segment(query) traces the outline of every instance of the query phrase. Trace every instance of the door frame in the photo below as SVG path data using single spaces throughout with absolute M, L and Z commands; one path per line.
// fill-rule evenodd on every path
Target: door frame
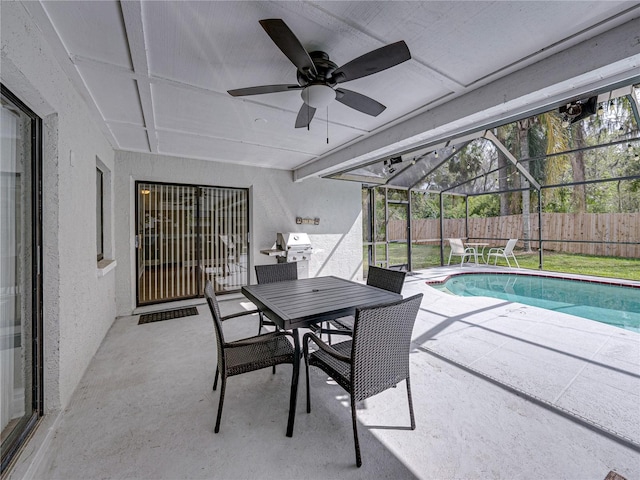
M 385 215 L 387 224 L 390 216 L 389 213 L 389 207 L 393 206 L 398 208 L 405 207 L 407 219 L 406 222 L 407 224 L 406 229 L 405 242 L 389 240 L 388 229 L 385 230 L 385 236 L 387 252 L 387 268 L 394 269 L 404 269 L 407 271 L 411 271 L 411 257 L 412 253 L 411 244 L 411 204 L 410 200 L 389 200 L 388 195 L 386 195 Z M 406 245 L 406 254 L 407 264 L 389 265 L 389 244 L 401 244 L 403 243 Z
M 367 189 L 368 205 L 368 217 L 369 223 L 366 227 L 370 241 L 363 242 L 363 246 L 367 247 L 367 260 L 369 265 L 381 265 L 383 268 L 412 270 L 411 226 L 411 190 L 406 190 L 407 194 L 407 200 L 389 200 L 389 190 L 397 190 L 406 191 L 403 189 L 390 187 L 382 185 L 363 185 L 363 189 Z M 407 263 L 398 265 L 390 265 L 389 256 L 389 245 L 393 243 L 404 243 L 389 240 L 389 235 L 387 226 L 389 221 L 389 205 L 397 206 L 406 205 L 407 213 L 406 241 L 407 251 L 406 253 Z M 376 226 L 378 223 L 376 212 L 376 190 L 384 191 L 384 220 L 385 228 L 383 241 L 376 241 Z M 378 260 L 376 254 L 378 245 L 384 245 L 385 249 L 385 260 Z
M 32 357 L 31 375 L 32 413 L 28 418 L 23 419 L 20 433 L 7 445 L 2 448 L 0 472 L 4 473 L 44 414 L 44 356 L 43 341 L 44 337 L 43 322 L 43 270 L 42 265 L 43 243 L 42 220 L 43 216 L 42 193 L 42 119 L 6 87 L 0 83 L 1 93 L 31 119 L 31 169 L 30 188 L 31 203 L 30 207 L 31 219 L 31 286 L 31 323 L 32 333 L 31 337 Z
M 139 197 L 138 190 L 140 184 L 171 186 L 176 186 L 196 189 L 197 193 L 196 212 L 197 230 L 200 230 L 201 215 L 200 214 L 201 203 L 200 194 L 201 189 L 213 189 L 236 190 L 246 192 L 247 206 L 246 218 L 247 240 L 248 247 L 247 252 L 247 284 L 249 284 L 251 276 L 250 272 L 252 264 L 252 258 L 250 246 L 251 230 L 251 193 L 250 188 L 220 186 L 218 185 L 207 185 L 187 183 L 155 181 L 136 180 L 134 183 L 134 220 L 133 224 L 134 232 L 134 239 L 137 239 L 139 235 L 138 228 L 140 224 L 138 220 L 139 210 Z M 140 303 L 139 287 L 138 283 L 140 274 L 140 267 L 138 259 L 138 246 L 135 240 L 133 244 L 135 262 L 135 273 L 134 284 L 136 304 L 136 308 L 140 307 L 200 298 L 204 297 L 204 285 L 201 284 L 201 275 L 196 275 L 196 286 L 198 293 L 195 295 L 182 297 L 178 299 L 164 300 Z M 195 238 L 196 244 L 196 255 L 199 267 L 202 259 L 202 238 L 200 234 Z M 241 290 L 237 290 L 215 293 L 218 295 L 230 294 L 239 292 Z

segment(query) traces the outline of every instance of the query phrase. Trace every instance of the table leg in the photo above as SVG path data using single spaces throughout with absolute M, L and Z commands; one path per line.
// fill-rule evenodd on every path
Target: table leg
M 300 363 L 300 342 L 298 333 L 298 329 L 293 329 L 294 349 L 295 353 L 293 367 L 293 375 L 291 389 L 289 413 L 286 436 L 288 437 L 292 437 L 295 418 L 296 407 L 297 399 L 298 383 Z

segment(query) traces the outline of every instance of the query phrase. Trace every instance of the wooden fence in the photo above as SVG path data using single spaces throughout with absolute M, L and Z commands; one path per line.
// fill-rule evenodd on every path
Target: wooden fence
M 542 215 L 542 237 L 544 250 L 573 253 L 631 258 L 640 258 L 640 213 L 575 214 L 546 213 Z M 444 238 L 454 237 L 476 239 L 488 239 L 492 246 L 503 245 L 508 238 L 519 238 L 518 247 L 523 248 L 522 236 L 523 226 L 522 215 L 468 219 L 468 235 L 465 234 L 465 219 L 444 219 Z M 440 242 L 440 219 L 419 219 L 412 221 L 412 241 L 418 243 Z M 387 226 L 388 240 L 406 239 L 406 221 L 398 220 L 390 220 Z M 539 227 L 537 213 L 530 216 L 531 230 L 531 249 L 538 249 Z

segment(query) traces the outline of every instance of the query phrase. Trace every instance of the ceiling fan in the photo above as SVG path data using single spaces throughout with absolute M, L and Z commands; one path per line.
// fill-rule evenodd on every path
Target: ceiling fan
M 258 21 L 275 44 L 297 68 L 297 84 L 289 84 L 267 85 L 229 90 L 228 93 L 233 96 L 243 96 L 290 91 L 301 91 L 303 104 L 298 113 L 295 125 L 296 128 L 308 127 L 317 109 L 326 106 L 334 100 L 363 113 L 373 116 L 379 115 L 386 107 L 375 100 L 359 93 L 339 87 L 339 84 L 367 76 L 392 67 L 410 59 L 411 55 L 405 42 L 401 41 L 379 48 L 361 56 L 339 67 L 329 59 L 329 55 L 321 51 L 307 52 L 300 42 L 282 19 L 266 19 Z

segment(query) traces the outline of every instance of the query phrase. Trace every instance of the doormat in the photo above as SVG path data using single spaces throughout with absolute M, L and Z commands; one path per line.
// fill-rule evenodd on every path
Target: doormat
M 198 315 L 198 311 L 196 307 L 188 307 L 177 309 L 164 311 L 141 315 L 138 324 L 143 324 L 160 321 L 195 315 Z
M 606 476 L 604 480 L 625 480 L 627 479 L 614 471 L 610 471 L 608 475 Z

